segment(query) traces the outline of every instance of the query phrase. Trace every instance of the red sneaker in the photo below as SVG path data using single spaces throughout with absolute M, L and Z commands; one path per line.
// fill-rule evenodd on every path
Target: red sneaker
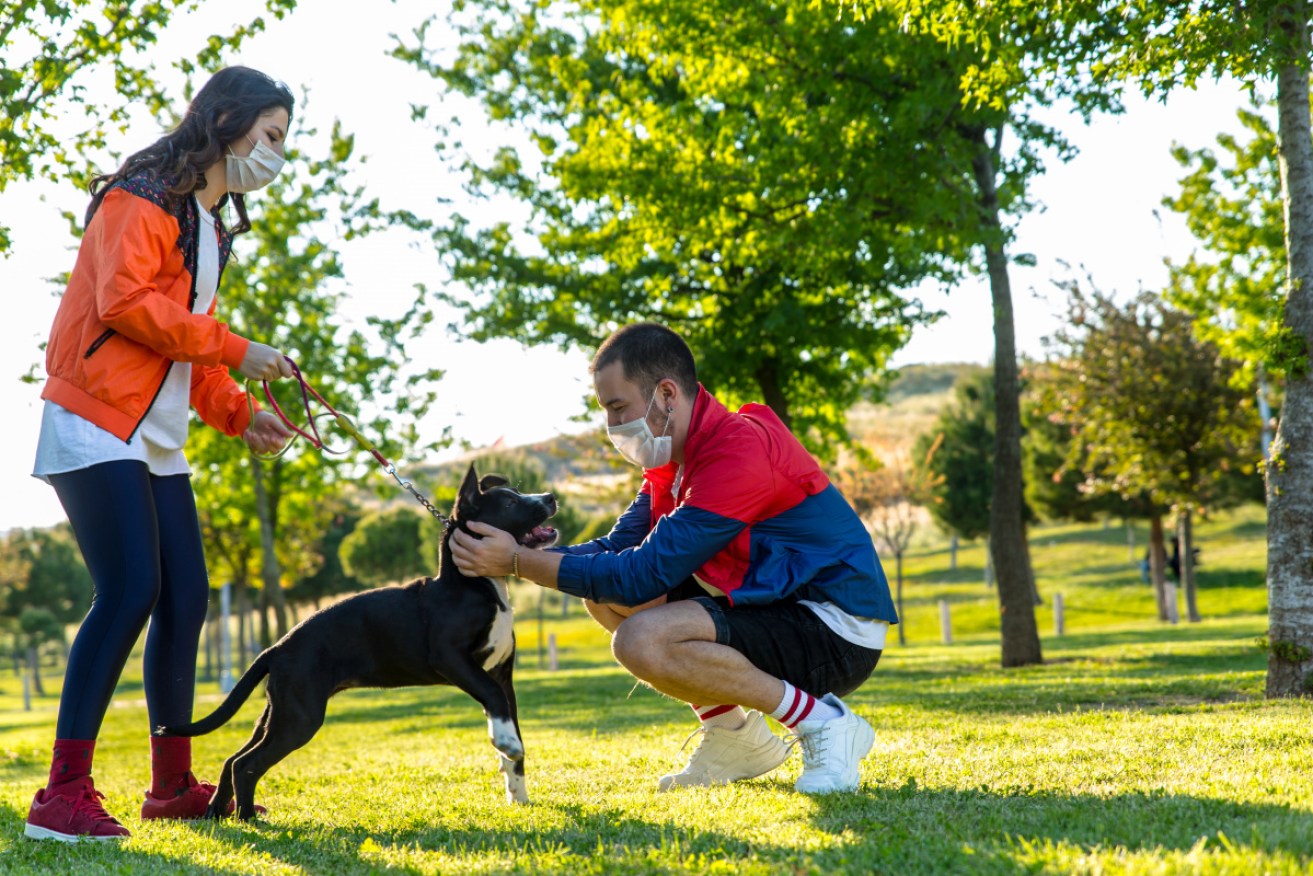
M 141 812 L 141 819 L 169 819 L 192 820 L 203 818 L 216 788 L 213 783 L 198 781 L 189 771 L 186 775 L 186 782 L 177 788 L 172 797 L 158 797 L 147 790 Z M 235 800 L 229 803 L 225 814 L 232 815 L 235 810 Z M 266 815 L 266 808 L 257 804 L 255 808 L 258 815 Z
M 114 841 L 130 837 L 130 832 L 105 811 L 101 802 L 105 795 L 95 790 L 92 779 L 88 776 L 51 788 L 46 788 L 37 792 L 30 808 L 24 832 L 28 838 L 73 842 L 81 840 Z

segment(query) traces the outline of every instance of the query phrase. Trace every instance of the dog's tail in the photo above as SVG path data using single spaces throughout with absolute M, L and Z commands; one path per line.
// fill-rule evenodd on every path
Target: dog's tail
M 155 729 L 154 735 L 163 735 L 191 737 L 207 734 L 228 722 L 268 673 L 275 649 L 271 648 L 262 652 L 252 663 L 220 706 L 207 717 L 187 724 L 160 726 Z

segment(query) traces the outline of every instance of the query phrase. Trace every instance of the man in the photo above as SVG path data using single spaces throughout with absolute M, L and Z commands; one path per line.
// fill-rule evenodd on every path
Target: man
M 789 748 L 764 722 L 766 713 L 793 731 L 803 750 L 804 770 L 794 787 L 810 794 L 857 789 L 860 761 L 874 743 L 874 730 L 839 699 L 868 679 L 881 654 L 889 624 L 898 622 L 888 587 L 870 538 L 858 517 L 808 453 L 768 407 L 751 404 L 732 414 L 698 384 L 693 355 L 681 337 L 664 326 L 643 322 L 619 329 L 601 345 L 591 365 L 596 396 L 607 414 L 608 434 L 621 455 L 644 469 L 643 489 L 606 538 L 552 552 L 523 550 L 501 531 L 471 523 L 479 539 L 458 532 L 451 541 L 454 560 L 465 575 L 514 575 L 584 598 L 590 615 L 613 634 L 613 653 L 626 670 L 657 691 L 690 704 L 703 722 L 704 738 L 682 771 L 660 778 L 659 787 L 718 784 L 763 775 L 786 760 Z

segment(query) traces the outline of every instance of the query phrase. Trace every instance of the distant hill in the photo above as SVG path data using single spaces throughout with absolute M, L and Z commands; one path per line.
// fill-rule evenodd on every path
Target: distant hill
M 433 483 L 456 483 L 470 461 L 489 456 L 522 455 L 530 457 L 543 466 L 547 482 L 557 489 L 574 494 L 577 502 L 592 507 L 613 507 L 616 501 L 630 497 L 638 485 L 637 470 L 618 458 L 600 428 L 574 435 L 563 435 L 537 443 L 510 448 L 480 448 L 453 461 L 424 468 L 421 477 Z M 849 416 L 849 429 L 862 442 L 878 448 L 877 452 L 906 451 L 921 433 L 928 431 L 951 397 L 953 385 L 962 377 L 986 371 L 986 366 L 962 363 L 905 366 L 889 386 L 884 402 L 863 401 L 853 407 Z

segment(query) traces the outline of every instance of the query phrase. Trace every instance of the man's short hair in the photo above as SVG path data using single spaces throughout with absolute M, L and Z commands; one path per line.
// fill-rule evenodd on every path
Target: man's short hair
M 595 374 L 616 361 L 621 362 L 624 378 L 636 384 L 646 393 L 652 392 L 659 381 L 669 378 L 673 380 L 690 399 L 696 395 L 698 383 L 694 358 L 686 342 L 674 331 L 658 323 L 646 322 L 628 325 L 612 333 L 599 347 L 590 366 L 590 373 Z

